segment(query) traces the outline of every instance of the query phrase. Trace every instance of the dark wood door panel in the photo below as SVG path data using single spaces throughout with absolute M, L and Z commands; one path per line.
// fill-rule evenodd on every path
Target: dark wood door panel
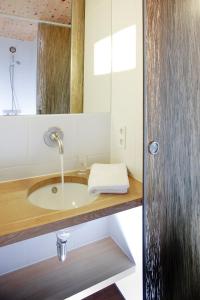
M 200 38 L 200 2 L 196 0 L 146 0 L 144 12 L 145 26 L 145 131 L 144 208 L 144 279 L 145 299 L 181 300 L 200 299 L 200 168 Z M 153 140 L 159 141 L 160 151 L 155 157 L 148 153 L 148 143 Z

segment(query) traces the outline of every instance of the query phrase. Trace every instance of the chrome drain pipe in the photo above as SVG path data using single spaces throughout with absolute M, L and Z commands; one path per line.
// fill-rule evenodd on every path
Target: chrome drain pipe
M 64 262 L 66 260 L 67 254 L 67 243 L 70 236 L 70 233 L 67 231 L 63 230 L 56 232 L 57 240 L 57 255 L 60 262 Z

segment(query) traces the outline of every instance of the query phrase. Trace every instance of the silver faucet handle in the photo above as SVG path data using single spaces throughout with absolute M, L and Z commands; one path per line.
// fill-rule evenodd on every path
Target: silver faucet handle
M 44 136 L 44 140 L 45 144 L 51 147 L 57 147 L 58 145 L 57 139 L 58 140 L 59 138 L 62 142 L 63 141 L 64 135 L 64 134 L 61 129 L 56 127 L 51 127 L 53 128 L 49 128 L 48 131 L 45 132 L 43 138 Z
M 51 141 L 52 140 L 56 140 L 60 137 L 58 133 L 59 132 L 52 132 L 50 136 Z

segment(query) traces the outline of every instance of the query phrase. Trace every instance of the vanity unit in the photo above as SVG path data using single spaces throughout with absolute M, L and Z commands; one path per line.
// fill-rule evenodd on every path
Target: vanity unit
M 68 227 L 116 213 L 124 210 L 140 206 L 142 203 L 142 184 L 138 181 L 130 177 L 130 188 L 128 193 L 123 195 L 109 194 L 103 194 L 96 197 L 98 198 L 88 204 L 88 203 L 77 208 L 62 210 L 50 210 L 35 206 L 28 199 L 29 195 L 39 188 L 60 182 L 60 177 L 50 176 L 41 177 L 10 182 L 0 184 L 0 192 L 1 196 L 0 207 L 0 245 L 2 246 L 57 230 Z M 81 175 L 77 172 L 65 174 L 65 182 L 87 184 L 88 173 L 85 175 Z
M 48 259 L 44 261 L 0 277 L 0 296 L 5 300 L 16 294 L 16 299 L 38 299 L 39 296 L 46 300 L 53 294 L 55 299 L 60 299 L 73 296 L 78 293 L 78 297 L 88 296 L 91 292 L 95 292 L 133 273 L 135 269 L 135 262 L 129 259 L 111 238 L 106 238 L 101 240 L 69 252 L 67 259 L 64 263 L 60 263 L 56 257 Z M 46 176 L 38 178 L 28 179 L 5 183 L 0 183 L 0 191 L 1 195 L 0 210 L 1 214 L 0 223 L 0 245 L 3 246 L 50 232 L 92 220 L 142 205 L 142 184 L 133 178 L 129 178 L 130 184 L 130 188 L 128 193 L 123 195 L 107 194 L 98 195 L 91 203 L 83 203 L 81 207 L 64 210 L 50 210 L 33 205 L 29 200 L 30 195 L 42 188 L 60 182 L 60 177 L 50 176 Z M 84 175 L 75 172 L 64 175 L 65 183 L 73 183 L 87 185 L 88 174 Z

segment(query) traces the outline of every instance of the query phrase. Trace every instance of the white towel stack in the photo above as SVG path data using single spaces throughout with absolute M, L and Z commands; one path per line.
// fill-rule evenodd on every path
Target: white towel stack
M 110 193 L 123 194 L 128 192 L 129 187 L 129 183 L 126 165 L 124 163 L 116 164 L 98 164 L 96 163 L 92 165 L 88 182 L 88 190 L 90 194 Z

